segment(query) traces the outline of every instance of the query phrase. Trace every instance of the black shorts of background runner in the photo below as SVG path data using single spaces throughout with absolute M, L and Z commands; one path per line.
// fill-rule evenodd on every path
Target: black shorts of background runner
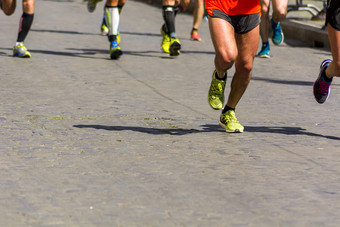
M 326 26 L 328 22 L 334 29 L 340 31 L 340 0 L 328 0 L 327 3 L 326 23 Z
M 248 32 L 255 28 L 260 22 L 260 17 L 259 13 L 255 14 L 245 15 L 228 15 L 222 11 L 217 9 L 213 9 L 213 14 L 211 17 L 215 18 L 219 18 L 225 20 L 231 24 L 234 28 L 235 29 L 235 33 L 243 34 Z

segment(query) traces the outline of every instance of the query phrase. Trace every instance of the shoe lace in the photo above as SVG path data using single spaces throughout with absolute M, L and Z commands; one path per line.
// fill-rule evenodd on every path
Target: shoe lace
M 278 24 L 278 26 L 276 26 L 273 32 L 275 36 L 281 35 L 281 28 Z
M 119 46 L 117 42 L 118 41 L 114 41 L 112 42 L 111 43 L 111 48 L 115 48 Z
M 197 31 L 193 31 L 192 34 L 192 36 L 197 37 L 199 35 Z
M 318 92 L 323 95 L 326 95 L 328 92 L 330 84 L 325 82 L 322 80 L 319 82 L 319 87 L 318 91 L 319 90 Z
M 222 82 L 220 82 L 216 80 L 215 81 L 215 82 L 212 87 L 212 91 L 215 93 L 222 93 L 223 91 L 223 87 Z
M 230 111 L 229 115 L 230 117 L 230 121 L 233 122 L 238 123 L 238 119 L 237 119 L 234 111 Z
M 22 44 L 21 44 L 17 46 L 17 49 L 21 49 L 23 51 L 27 51 L 27 48 Z
M 222 120 L 227 123 L 230 122 L 239 123 L 238 119 L 237 119 L 234 111 L 229 111 L 224 114 L 222 114 Z

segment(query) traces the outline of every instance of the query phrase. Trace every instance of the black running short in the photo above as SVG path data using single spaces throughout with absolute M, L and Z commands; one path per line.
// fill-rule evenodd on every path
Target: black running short
M 335 29 L 339 31 L 340 31 L 340 0 L 328 0 L 327 3 L 326 23 L 326 24 L 328 23 Z
M 228 15 L 222 11 L 217 9 L 213 9 L 211 17 L 215 18 L 219 18 L 225 20 L 231 24 L 234 27 L 235 33 L 243 34 L 248 32 L 255 28 L 260 22 L 260 17 L 259 13 L 255 14 L 245 15 Z

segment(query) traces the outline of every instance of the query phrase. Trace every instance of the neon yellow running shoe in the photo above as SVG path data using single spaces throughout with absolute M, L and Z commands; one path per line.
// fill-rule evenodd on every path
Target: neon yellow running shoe
M 116 40 L 119 45 L 121 40 L 120 34 L 119 30 L 116 37 Z
M 101 26 L 101 30 L 100 28 L 101 32 L 101 35 L 105 36 L 108 35 L 109 31 L 108 27 L 103 23 Z
M 31 56 L 31 55 L 27 49 L 22 42 L 17 42 L 15 46 L 13 48 L 13 56 L 15 57 L 26 58 L 30 58 Z
M 112 41 L 110 45 L 110 58 L 113 59 L 117 59 L 123 54 L 121 49 L 117 42 L 118 41 Z
M 181 46 L 180 41 L 176 38 L 171 38 L 169 50 L 170 54 L 170 56 L 178 56 L 180 53 Z
M 163 30 L 163 28 L 160 29 L 163 39 L 162 40 L 162 48 L 163 52 L 168 53 L 170 53 L 169 49 L 170 47 L 170 38 L 167 33 Z
M 244 131 L 244 127 L 240 124 L 236 117 L 235 112 L 232 110 L 230 110 L 225 113 L 222 113 L 220 116 L 220 125 L 227 130 L 226 131 L 226 132 L 231 133 L 241 133 Z
M 224 104 L 224 93 L 226 82 L 227 81 L 217 79 L 215 75 L 216 74 L 216 70 L 215 69 L 212 75 L 212 79 L 210 87 L 208 94 L 208 100 L 210 107 L 216 110 L 222 109 L 222 108 Z

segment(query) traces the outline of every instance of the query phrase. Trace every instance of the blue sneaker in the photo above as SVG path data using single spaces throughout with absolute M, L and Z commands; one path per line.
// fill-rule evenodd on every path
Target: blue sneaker
M 325 102 L 327 99 L 330 93 L 330 86 L 332 81 L 332 77 L 330 82 L 325 81 L 322 76 L 322 75 L 328 66 L 331 62 L 331 60 L 329 59 L 322 61 L 320 68 L 320 72 L 318 77 L 314 84 L 313 89 L 314 96 L 317 102 L 321 104 Z
M 279 45 L 283 43 L 284 39 L 284 35 L 281 28 L 280 23 L 275 23 L 273 19 L 271 19 L 272 33 L 273 33 L 272 36 L 272 40 L 275 45 Z
M 111 59 L 117 59 L 123 54 L 120 47 L 119 46 L 117 42 L 118 41 L 112 41 L 110 45 L 110 55 Z
M 267 43 L 264 43 L 263 42 L 262 47 L 260 51 L 257 55 L 258 57 L 263 58 L 270 58 L 270 46 L 269 42 L 265 42 Z

